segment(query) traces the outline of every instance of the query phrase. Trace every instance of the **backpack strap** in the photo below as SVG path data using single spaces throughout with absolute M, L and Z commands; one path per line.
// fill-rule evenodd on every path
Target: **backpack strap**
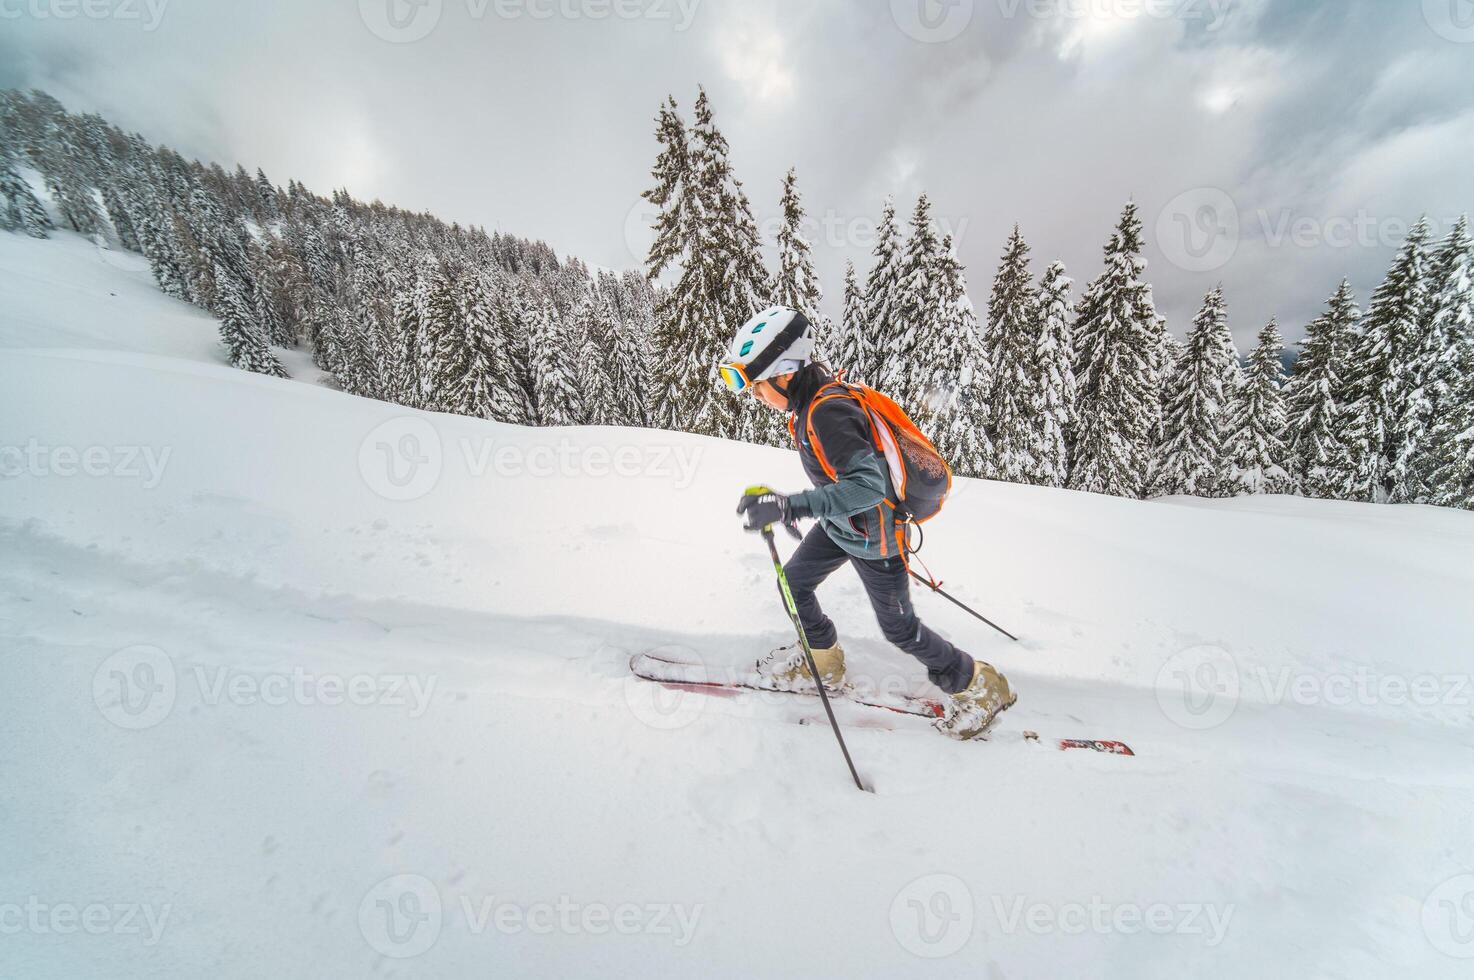
M 846 385 L 837 381 L 831 381 L 820 388 L 810 402 L 805 412 L 804 426 L 811 447 L 815 453 L 817 459 L 826 475 L 833 481 L 838 481 L 837 472 L 829 461 L 813 425 L 812 416 L 815 409 L 821 402 L 840 397 L 854 397 Z M 797 438 L 795 432 L 795 419 L 791 417 L 789 422 L 790 432 L 794 437 L 797 445 Z

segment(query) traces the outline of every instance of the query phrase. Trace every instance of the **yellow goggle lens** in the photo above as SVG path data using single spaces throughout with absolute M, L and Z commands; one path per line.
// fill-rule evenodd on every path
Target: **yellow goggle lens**
M 719 366 L 719 375 L 728 389 L 734 392 L 741 392 L 748 386 L 748 380 L 745 373 L 740 366 L 730 365 Z

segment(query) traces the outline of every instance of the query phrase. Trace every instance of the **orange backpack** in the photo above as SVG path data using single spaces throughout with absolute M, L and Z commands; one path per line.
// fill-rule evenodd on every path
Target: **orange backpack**
M 940 510 L 951 488 L 952 472 L 946 461 L 900 406 L 887 396 L 868 387 L 836 380 L 820 389 L 808 406 L 805 424 L 810 443 L 822 468 L 831 479 L 837 479 L 837 475 L 827 458 L 812 425 L 812 412 L 822 402 L 831 398 L 852 397 L 860 403 L 870 424 L 872 441 L 887 463 L 896 497 L 895 507 L 914 523 L 921 523 L 935 516 Z M 789 432 L 793 433 L 795 421 L 791 416 Z

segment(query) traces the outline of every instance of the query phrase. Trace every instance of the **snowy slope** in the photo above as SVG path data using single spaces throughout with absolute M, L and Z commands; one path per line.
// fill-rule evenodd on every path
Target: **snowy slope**
M 156 293 L 140 260 L 64 235 L 43 243 L 0 233 L 0 732 L 0 976 L 433 976 L 540 975 L 887 976 L 934 967 L 988 977 L 1466 977 L 1474 949 L 1474 747 L 1471 675 L 1474 520 L 1468 513 L 1270 498 L 1138 502 L 967 480 L 929 531 L 925 557 L 956 593 L 1025 638 L 1012 645 L 932 595 L 916 598 L 928 622 L 1008 672 L 1022 698 L 1002 728 L 1128 740 L 1134 759 L 1015 743 L 955 744 L 918 725 L 841 709 L 854 755 L 879 792 L 858 794 L 826 729 L 814 704 L 673 694 L 628 678 L 628 655 L 655 646 L 683 647 L 714 665 L 737 664 L 789 636 L 760 543 L 740 531 L 730 511 L 743 484 L 802 485 L 793 454 L 668 433 L 617 429 L 529 430 L 403 409 L 225 367 L 208 317 Z M 923 673 L 881 640 L 854 575 L 842 570 L 821 594 L 863 679 L 925 690 Z

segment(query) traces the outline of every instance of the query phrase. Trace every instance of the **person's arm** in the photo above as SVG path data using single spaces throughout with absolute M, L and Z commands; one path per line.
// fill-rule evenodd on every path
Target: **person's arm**
M 826 458 L 836 470 L 836 482 L 793 495 L 790 499 L 795 516 L 845 518 L 874 508 L 885 498 L 889 490 L 888 475 L 884 461 L 874 448 L 870 435 L 870 427 L 859 405 L 848 399 L 837 399 L 818 405 L 811 419 Z

